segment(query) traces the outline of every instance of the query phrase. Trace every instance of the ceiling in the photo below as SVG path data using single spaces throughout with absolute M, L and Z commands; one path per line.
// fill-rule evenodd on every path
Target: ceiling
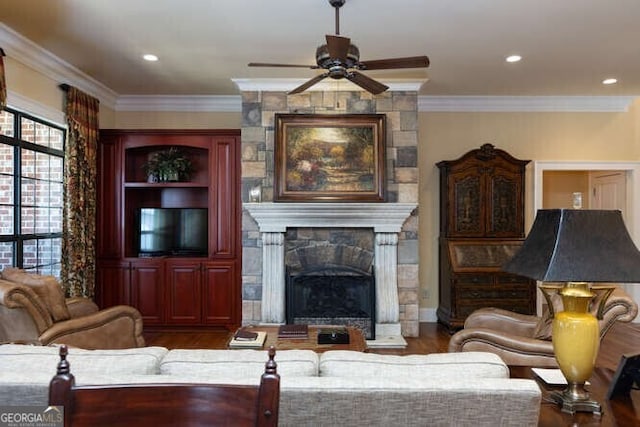
M 348 0 L 340 12 L 340 32 L 360 48 L 361 61 L 428 54 L 431 61 L 429 69 L 373 71 L 364 73 L 377 79 L 430 79 L 420 90 L 421 95 L 593 95 L 640 96 L 640 2 L 636 0 L 542 0 L 530 1 L 496 0 Z M 1 0 L 0 14 L 3 23 L 121 95 L 236 95 L 239 91 L 231 79 L 293 78 L 308 79 L 320 72 L 316 70 L 292 68 L 249 68 L 248 62 L 273 62 L 313 65 L 316 47 L 324 42 L 324 34 L 334 34 L 334 9 L 325 0 Z M 506 63 L 503 58 L 516 52 L 524 58 L 519 63 Z M 161 59 L 154 63 L 143 61 L 141 55 L 154 53 Z M 602 85 L 601 80 L 614 76 L 620 81 L 614 85 Z

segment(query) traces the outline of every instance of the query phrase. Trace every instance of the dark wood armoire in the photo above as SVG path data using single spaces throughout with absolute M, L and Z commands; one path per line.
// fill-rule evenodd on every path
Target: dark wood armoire
M 525 167 L 529 160 L 519 160 L 490 144 L 484 144 L 478 149 L 472 150 L 455 160 L 440 161 L 437 165 L 440 171 L 440 227 L 439 250 L 439 305 L 437 311 L 438 321 L 448 327 L 451 332 L 463 327 L 466 317 L 475 310 L 484 307 L 497 307 L 525 314 L 535 314 L 536 284 L 534 280 L 503 272 L 501 267 L 520 247 L 524 239 L 524 187 Z

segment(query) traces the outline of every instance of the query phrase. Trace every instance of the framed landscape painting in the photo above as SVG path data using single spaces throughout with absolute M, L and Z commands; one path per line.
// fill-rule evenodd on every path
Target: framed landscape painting
M 354 114 L 332 115 L 294 114 L 275 114 L 275 160 L 274 201 L 345 202 L 384 202 L 385 128 L 385 116 L 381 114 Z

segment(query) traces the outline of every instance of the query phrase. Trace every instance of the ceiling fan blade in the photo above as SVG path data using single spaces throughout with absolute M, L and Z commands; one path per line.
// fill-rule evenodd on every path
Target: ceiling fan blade
M 316 65 L 310 65 L 290 64 L 268 63 L 257 63 L 253 62 L 248 64 L 248 66 L 253 67 L 288 67 L 299 68 L 316 69 L 320 68 Z
M 325 78 L 329 76 L 329 73 L 323 73 L 313 78 L 289 92 L 287 93 L 290 94 L 295 94 L 300 93 L 319 82 Z
M 356 71 L 352 71 L 347 74 L 346 78 L 355 84 L 361 87 L 371 93 L 375 95 L 379 94 L 387 90 L 389 87 L 363 74 Z
M 368 61 L 361 61 L 359 64 L 359 69 L 366 70 L 397 69 L 402 68 L 424 68 L 428 67 L 430 62 L 428 56 L 413 56 L 415 57 L 392 58 Z
M 349 38 L 339 36 L 335 35 L 326 35 L 327 47 L 329 54 L 331 59 L 338 60 L 342 62 L 346 62 L 348 52 L 351 44 Z

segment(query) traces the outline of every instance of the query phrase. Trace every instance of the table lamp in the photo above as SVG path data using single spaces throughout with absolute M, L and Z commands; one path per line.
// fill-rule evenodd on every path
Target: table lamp
M 533 225 L 520 250 L 502 268 L 506 272 L 524 276 L 543 282 L 552 282 L 556 284 L 544 284 L 540 286 L 549 306 L 549 313 L 553 316 L 552 339 L 555 357 L 568 385 L 563 392 L 552 393 L 551 398 L 562 407 L 562 411 L 572 413 L 577 411 L 601 413 L 601 407 L 599 403 L 591 399 L 584 386 L 592 374 L 599 348 L 599 331 L 598 318 L 589 312 L 595 296 L 599 294 L 598 317 L 613 287 L 593 284 L 598 282 L 611 283 L 640 283 L 640 253 L 628 233 L 619 210 L 592 210 L 552 209 L 538 211 Z M 553 291 L 561 296 L 563 310 L 554 313 Z

